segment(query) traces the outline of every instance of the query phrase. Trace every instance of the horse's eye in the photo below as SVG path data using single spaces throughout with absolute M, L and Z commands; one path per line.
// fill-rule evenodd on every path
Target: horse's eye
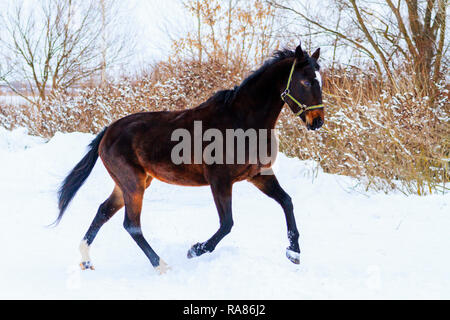
M 302 82 L 301 80 L 302 85 L 306 87 L 311 87 L 311 83 L 307 80 L 303 80 Z

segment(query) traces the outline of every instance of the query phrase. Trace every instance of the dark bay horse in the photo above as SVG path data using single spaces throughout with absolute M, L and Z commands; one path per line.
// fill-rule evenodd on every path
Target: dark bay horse
M 140 219 L 144 192 L 154 178 L 173 184 L 187 186 L 210 186 L 219 216 L 220 226 L 217 232 L 207 241 L 193 245 L 187 254 L 189 259 L 213 251 L 221 239 L 230 232 L 233 225 L 232 210 L 232 187 L 235 182 L 246 180 L 279 203 L 284 211 L 287 225 L 289 245 L 286 252 L 288 259 L 299 264 L 300 250 L 298 242 L 299 235 L 294 217 L 292 200 L 281 187 L 270 169 L 271 163 L 265 164 L 260 161 L 250 163 L 246 155 L 244 163 L 174 163 L 172 152 L 176 144 L 172 135 L 175 130 L 180 128 L 194 135 L 194 123 L 200 121 L 204 130 L 213 128 L 220 134 L 229 129 L 273 129 L 285 102 L 305 123 L 308 129 L 319 129 L 324 121 L 324 115 L 318 60 L 320 52 L 318 48 L 310 57 L 299 45 L 295 51 L 285 50 L 275 52 L 274 56 L 233 89 L 220 91 L 196 108 L 181 111 L 136 113 L 118 120 L 105 129 L 90 143 L 88 152 L 65 179 L 59 191 L 59 213 L 56 223 L 60 221 L 68 205 L 91 172 L 99 156 L 115 183 L 115 187 L 108 199 L 100 205 L 94 219 L 80 245 L 82 260 L 81 269 L 93 269 L 89 253 L 89 249 L 100 228 L 120 209 L 125 206 L 124 227 L 148 258 L 157 272 L 164 273 L 169 267 L 153 250 L 142 234 Z M 204 150 L 206 144 L 202 142 L 199 146 Z M 261 174 L 266 169 L 272 174 Z M 271 140 L 270 134 L 266 139 Z

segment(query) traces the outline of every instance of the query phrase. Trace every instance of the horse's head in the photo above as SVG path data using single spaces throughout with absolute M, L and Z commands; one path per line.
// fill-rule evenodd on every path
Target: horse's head
M 322 102 L 322 85 L 319 70 L 319 66 L 317 62 L 320 54 L 320 47 L 310 56 L 302 50 L 301 45 L 296 48 L 294 61 L 291 68 L 286 88 L 280 97 L 287 103 L 291 110 L 305 122 L 308 129 L 315 130 L 321 127 L 324 122 L 324 110 Z

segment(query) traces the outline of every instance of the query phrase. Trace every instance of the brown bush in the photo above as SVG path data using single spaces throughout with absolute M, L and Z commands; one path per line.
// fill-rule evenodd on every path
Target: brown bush
M 326 124 L 317 133 L 307 132 L 289 112 L 283 112 L 278 128 L 281 132 L 280 149 L 286 154 L 304 159 L 315 159 L 326 172 L 357 177 L 366 187 L 386 191 L 397 189 L 410 193 L 422 194 L 448 190 L 446 183 L 449 179 L 449 145 L 450 129 L 448 122 L 450 112 L 448 94 L 448 87 L 440 86 L 434 97 L 422 96 L 416 92 L 409 78 L 399 75 L 397 79 L 397 88 L 389 88 L 369 70 L 345 69 L 323 71 L 323 91 L 326 108 Z
M 103 87 L 92 87 L 88 86 L 71 94 L 55 92 L 45 101 L 38 106 L 29 107 L 25 106 L 0 106 L 0 124 L 7 128 L 11 129 L 17 126 L 24 126 L 28 128 L 30 133 L 46 137 L 52 137 L 56 131 L 67 132 L 77 131 L 95 133 L 119 118 L 129 114 L 144 111 L 179 110 L 196 106 L 207 99 L 215 91 L 231 87 L 240 81 L 242 77 L 239 72 L 217 62 L 211 62 L 200 64 L 194 61 L 173 61 L 158 64 L 150 73 L 136 79 L 124 78 L 117 82 L 109 83 Z
M 288 155 L 304 159 L 314 159 L 327 172 L 353 176 L 368 188 L 387 191 L 397 189 L 407 193 L 423 194 L 447 190 L 449 159 L 449 111 L 448 87 L 441 85 L 434 96 L 428 97 L 416 92 L 406 73 L 398 73 L 397 88 L 390 88 L 370 70 L 348 69 L 342 68 L 322 71 L 324 85 L 323 90 L 326 107 L 326 124 L 317 132 L 307 131 L 299 118 L 294 118 L 286 107 L 282 113 L 278 126 L 280 133 L 280 150 Z M 237 70 L 217 62 L 173 61 L 159 64 L 148 74 L 135 79 L 127 78 L 103 87 L 87 87 L 74 94 L 55 93 L 51 98 L 38 107 L 0 107 L 0 124 L 8 128 L 27 126 L 32 134 L 50 137 L 57 131 L 67 132 L 78 131 L 95 133 L 115 120 L 133 112 L 146 111 L 175 110 L 193 107 L 204 101 L 218 90 L 232 87 L 240 82 L 244 75 Z

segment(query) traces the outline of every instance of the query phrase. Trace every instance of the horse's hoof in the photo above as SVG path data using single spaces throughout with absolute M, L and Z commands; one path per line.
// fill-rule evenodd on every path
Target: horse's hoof
M 196 257 L 197 257 L 197 253 L 195 247 L 195 245 L 193 246 L 188 250 L 187 254 L 187 258 L 190 259 Z
M 300 253 L 298 252 L 296 252 L 288 248 L 286 250 L 286 255 L 289 260 L 295 264 L 300 264 Z
M 90 269 L 91 270 L 95 270 L 95 269 L 91 262 L 89 261 L 85 261 L 80 263 L 80 267 L 82 270 L 86 270 Z
M 205 253 L 207 251 L 204 249 L 204 245 L 201 243 L 196 243 L 188 250 L 187 257 L 188 258 L 190 259 L 201 255 Z
M 166 273 L 171 269 L 167 263 L 164 260 L 160 259 L 159 264 L 159 266 L 155 267 L 155 269 L 159 275 L 162 275 Z

